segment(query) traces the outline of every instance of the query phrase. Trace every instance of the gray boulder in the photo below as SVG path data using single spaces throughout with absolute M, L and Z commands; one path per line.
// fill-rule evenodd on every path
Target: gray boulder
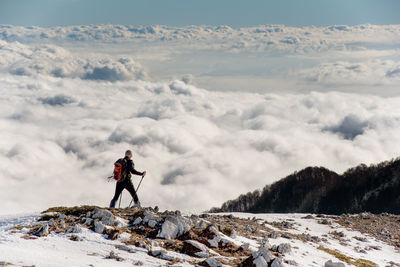
M 271 266 L 272 267 L 282 267 L 284 266 L 281 258 L 277 257 L 279 258 L 276 258 L 272 261 Z
M 213 258 L 209 258 L 204 261 L 204 263 L 207 265 L 205 266 L 214 267 L 221 267 L 222 265 L 222 263 L 217 260 L 216 259 L 212 257 Z
M 254 252 L 253 251 L 252 257 L 253 255 L 254 262 L 256 265 L 255 261 L 260 257 L 262 257 L 267 263 L 271 261 L 273 256 L 272 257 L 272 253 L 267 249 L 269 248 L 264 247 L 260 247 L 258 251 Z M 258 260 L 258 261 L 262 262 L 262 260 Z
M 282 254 L 290 253 L 291 251 L 291 245 L 288 243 L 284 243 L 280 244 L 277 248 L 277 251 Z
M 93 212 L 93 214 L 92 218 L 101 220 L 102 223 L 106 225 L 114 225 L 115 223 L 115 218 L 113 214 L 109 211 L 108 210 L 95 208 Z
M 191 226 L 191 221 L 184 217 L 177 215 L 174 216 L 167 216 L 164 222 L 161 227 L 157 236 L 159 238 L 170 239 L 174 239 L 186 233 L 190 230 Z
M 34 235 L 39 236 L 47 236 L 49 233 L 49 226 L 46 222 L 46 224 L 44 224 L 37 230 L 33 233 Z
M 324 263 L 326 264 L 323 266 L 328 267 L 345 267 L 345 264 L 340 262 L 333 262 L 330 260 Z
M 94 225 L 95 229 L 94 227 L 95 232 L 102 234 L 103 234 L 103 233 L 105 229 L 105 227 L 103 223 L 99 221 L 96 220 L 94 223 Z

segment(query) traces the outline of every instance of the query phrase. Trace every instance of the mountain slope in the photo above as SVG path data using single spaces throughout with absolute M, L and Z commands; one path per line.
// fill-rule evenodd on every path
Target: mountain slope
M 254 212 L 258 213 L 269 212 L 278 212 L 285 213 L 290 212 L 336 214 L 347 213 L 357 213 L 365 211 L 376 213 L 387 212 L 396 214 L 400 214 L 400 159 L 386 161 L 376 165 L 367 166 L 363 164 L 348 170 L 341 175 L 322 167 L 309 167 L 294 173 L 270 185 L 265 186 L 262 190 L 257 190 L 240 196 L 236 199 L 225 202 L 220 208 L 213 208 L 210 212 Z

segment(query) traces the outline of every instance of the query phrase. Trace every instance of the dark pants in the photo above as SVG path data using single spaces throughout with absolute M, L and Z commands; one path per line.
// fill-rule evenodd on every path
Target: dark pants
M 115 207 L 115 204 L 119 197 L 121 193 L 124 189 L 127 189 L 131 195 L 135 204 L 137 204 L 139 201 L 138 197 L 135 190 L 131 180 L 132 179 L 128 178 L 124 180 L 124 181 L 116 183 L 116 188 L 114 196 L 112 200 L 111 199 L 110 207 Z

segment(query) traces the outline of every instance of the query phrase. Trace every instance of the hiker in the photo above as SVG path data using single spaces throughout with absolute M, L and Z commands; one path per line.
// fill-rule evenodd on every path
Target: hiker
M 119 159 L 116 163 L 120 162 L 122 165 L 122 170 L 120 175 L 120 179 L 116 182 L 116 188 L 114 196 L 110 203 L 110 208 L 114 208 L 117 200 L 124 189 L 128 190 L 132 197 L 134 202 L 134 207 L 140 207 L 140 203 L 132 182 L 131 179 L 131 174 L 139 175 L 143 177 L 146 175 L 146 171 L 140 172 L 134 169 L 134 164 L 132 160 L 132 153 L 130 150 L 126 150 L 124 159 Z

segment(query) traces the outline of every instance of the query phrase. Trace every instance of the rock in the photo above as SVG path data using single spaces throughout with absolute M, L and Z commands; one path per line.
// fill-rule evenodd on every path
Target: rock
M 163 249 L 157 249 L 159 250 L 154 250 L 149 253 L 153 256 L 156 257 L 157 257 L 161 259 L 169 261 L 172 261 L 176 258 L 171 255 L 169 255 L 167 251 Z
M 186 233 L 190 230 L 191 226 L 190 220 L 187 219 L 181 216 L 167 216 L 164 222 L 161 227 L 157 236 L 159 238 L 170 239 L 174 239 Z
M 153 220 L 149 220 L 148 222 L 148 226 L 152 228 L 154 228 L 156 226 L 157 222 L 158 221 Z
M 232 239 L 236 239 L 237 237 L 237 233 L 233 228 L 230 234 L 230 236 Z
M 79 224 L 75 224 L 75 225 L 67 230 L 68 233 L 78 233 L 82 232 L 82 230 Z
M 153 250 L 149 253 L 153 256 L 156 257 L 160 256 L 163 252 L 165 250 L 161 249 L 157 249 L 159 250 Z
M 203 258 L 209 257 L 209 249 L 203 244 L 197 241 L 193 240 L 187 240 L 183 242 L 182 252 L 190 256 L 193 256 Z
M 195 228 L 198 229 L 205 229 L 208 225 L 206 221 L 202 219 L 196 224 Z
M 279 234 L 277 232 L 273 231 L 274 232 L 269 233 L 268 238 L 270 238 L 275 239 L 279 237 Z
M 58 218 L 61 219 L 66 219 L 67 216 L 65 214 L 59 213 L 58 214 Z
M 253 259 L 255 260 L 259 257 L 265 258 L 264 259 L 267 263 L 271 261 L 273 256 L 272 257 L 272 253 L 265 247 L 260 247 L 258 251 L 257 252 L 253 252 L 252 255 Z
M 321 224 L 328 225 L 329 224 L 329 220 L 325 219 L 322 220 L 318 222 Z
M 363 212 L 361 213 L 360 213 L 359 217 L 362 219 L 366 219 L 364 220 L 371 219 L 372 218 L 371 214 L 367 212 Z
M 53 218 L 49 220 L 48 225 L 51 226 L 55 226 L 55 221 Z
M 296 266 L 300 266 L 299 265 L 296 261 L 292 260 L 287 260 L 286 263 L 290 265 Z
M 290 253 L 291 251 L 291 245 L 288 243 L 282 243 L 277 247 L 277 251 L 282 254 Z
M 136 251 L 132 248 L 128 246 L 124 245 L 118 245 L 120 246 L 116 246 L 119 250 L 126 251 L 130 253 L 135 253 Z
M 108 210 L 95 208 L 93 211 L 94 214 L 93 214 L 92 218 L 101 220 L 102 223 L 106 225 L 114 225 L 115 223 L 115 218 L 113 214 L 109 211 Z
M 66 226 L 65 222 L 62 218 L 59 222 L 59 227 L 61 228 L 65 228 Z
M 94 223 L 95 231 L 96 232 L 102 234 L 103 234 L 103 233 L 105 229 L 105 227 L 102 222 L 96 220 Z
M 209 258 L 202 262 L 202 265 L 210 267 L 221 267 L 222 265 L 222 263 L 217 260 L 213 257 L 211 258 Z
M 132 263 L 133 265 L 138 266 L 142 266 L 143 264 L 143 262 L 139 260 L 134 260 Z
M 89 218 L 86 218 L 85 223 L 84 221 L 84 225 L 90 226 L 93 222 L 93 219 Z
M 143 214 L 144 218 L 143 219 L 143 223 L 147 223 L 152 220 L 156 221 L 157 222 L 161 221 L 162 219 L 158 216 L 152 212 L 148 210 L 145 210 Z
M 333 262 L 330 260 L 324 263 L 326 264 L 323 266 L 328 267 L 345 267 L 345 264 L 340 262 Z
M 244 242 L 241 246 L 242 249 L 245 250 L 249 249 L 250 245 L 247 241 L 245 244 Z
M 268 264 L 263 257 L 257 257 L 257 258 L 253 260 L 253 264 L 257 267 L 268 267 Z
M 143 221 L 142 218 L 138 217 L 137 217 L 133 223 L 133 225 L 138 225 Z
M 313 216 L 309 214 L 309 215 L 302 217 L 302 219 L 314 219 L 314 217 Z
M 281 258 L 277 257 L 279 258 L 276 258 L 272 261 L 271 266 L 272 267 L 282 267 L 284 266 Z
M 49 233 L 49 225 L 46 223 L 47 224 L 43 224 L 39 229 L 32 233 L 35 235 L 38 236 L 47 236 Z
M 117 261 L 122 261 L 125 260 L 121 257 L 117 255 L 118 254 L 113 251 L 109 252 L 111 253 L 105 258 L 108 259 L 115 259 Z
M 83 241 L 83 238 L 78 236 L 78 235 L 73 234 L 70 236 L 70 240 L 75 241 Z

